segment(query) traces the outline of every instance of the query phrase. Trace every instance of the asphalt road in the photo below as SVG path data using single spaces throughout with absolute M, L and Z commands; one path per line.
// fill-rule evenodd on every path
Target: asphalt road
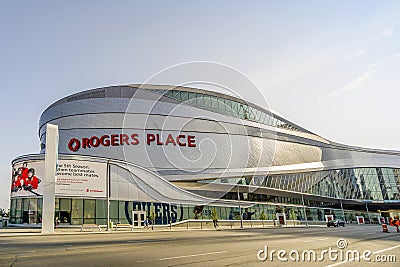
M 224 229 L 220 231 L 210 230 L 185 230 L 134 232 L 129 231 L 94 234 L 69 234 L 46 236 L 37 235 L 0 237 L 0 266 L 181 266 L 330 266 L 400 266 L 400 233 L 395 233 L 391 227 L 391 233 L 382 233 L 380 225 L 367 225 L 363 226 L 352 225 L 342 228 L 331 228 L 321 227 L 299 228 L 232 229 Z M 361 258 L 359 262 L 347 262 L 345 255 L 340 261 L 340 250 L 344 256 L 348 250 L 358 250 L 362 256 L 365 250 L 370 250 L 372 254 L 365 258 Z M 286 262 L 279 260 L 276 251 L 273 255 L 273 260 L 260 261 L 256 254 L 268 246 L 268 255 L 273 250 L 283 250 L 287 253 L 281 256 Z M 339 251 L 337 260 L 330 260 L 328 253 L 322 254 L 325 260 L 319 261 L 322 251 L 330 247 Z M 308 254 L 304 254 L 307 261 L 303 261 L 301 255 L 304 250 L 313 250 L 316 254 L 317 261 L 308 261 Z M 346 240 L 340 244 L 348 243 L 346 248 L 339 249 L 336 242 L 341 238 Z M 396 257 L 396 262 L 376 262 L 383 259 L 394 261 L 392 255 Z M 299 254 L 299 261 L 293 261 L 296 257 L 296 250 Z M 260 253 L 261 259 L 265 253 Z M 291 252 L 291 259 L 287 254 Z

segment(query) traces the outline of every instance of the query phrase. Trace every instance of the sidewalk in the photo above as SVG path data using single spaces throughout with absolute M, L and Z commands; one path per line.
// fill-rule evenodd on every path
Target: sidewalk
M 130 233 L 141 233 L 164 232 L 168 232 L 172 231 L 176 232 L 189 231 L 211 231 L 232 230 L 236 230 L 263 229 L 286 228 L 292 228 L 294 227 L 289 225 L 278 227 L 271 225 L 248 227 L 241 228 L 239 227 L 221 226 L 216 229 L 212 227 L 204 226 L 203 228 L 197 227 L 193 227 L 188 229 L 185 227 L 172 227 L 171 230 L 169 226 L 163 225 L 161 226 L 155 226 L 153 231 L 150 226 L 150 229 L 139 228 L 135 228 L 134 230 L 126 229 L 120 229 L 116 232 L 114 228 L 110 231 L 106 231 L 105 226 L 101 228 L 103 230 L 101 232 L 96 229 L 85 229 L 81 232 L 81 226 L 73 227 L 62 227 L 55 229 L 54 234 L 48 234 L 51 235 L 71 235 L 94 234 L 107 234 Z M 0 237 L 34 236 L 41 235 L 41 228 L 33 228 L 11 227 L 8 228 L 0 228 Z M 302 225 L 298 225 L 294 228 L 304 228 L 308 226 Z M 315 225 L 311 225 L 307 227 L 324 227 L 326 226 Z

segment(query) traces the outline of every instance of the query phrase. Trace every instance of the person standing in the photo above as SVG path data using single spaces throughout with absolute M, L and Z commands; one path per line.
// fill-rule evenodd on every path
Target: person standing
M 27 162 L 23 162 L 22 169 L 21 168 L 22 172 L 21 174 L 22 178 L 26 178 L 28 175 L 28 167 L 27 169 L 28 164 Z
M 56 217 L 55 220 L 55 228 L 58 228 L 60 223 L 60 221 L 58 217 Z
M 28 174 L 26 180 L 25 178 L 24 186 L 25 190 L 28 190 L 37 189 L 39 184 L 39 180 L 35 175 L 35 170 L 32 168 L 28 170 Z

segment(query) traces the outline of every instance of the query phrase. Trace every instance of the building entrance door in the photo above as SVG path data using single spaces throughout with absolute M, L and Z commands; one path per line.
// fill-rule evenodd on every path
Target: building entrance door
M 276 217 L 277 219 L 278 225 L 286 225 L 286 217 L 285 213 L 276 213 Z
M 132 223 L 133 227 L 144 227 L 144 223 L 146 216 L 146 212 L 144 211 L 132 211 Z

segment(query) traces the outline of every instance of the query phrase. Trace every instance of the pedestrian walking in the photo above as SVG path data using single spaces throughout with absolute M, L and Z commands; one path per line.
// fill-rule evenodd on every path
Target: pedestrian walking
M 56 217 L 55 220 L 55 226 L 57 229 L 60 223 L 60 221 L 58 217 Z
M 149 228 L 149 221 L 147 217 L 146 217 L 144 221 L 144 228 L 147 229 Z

